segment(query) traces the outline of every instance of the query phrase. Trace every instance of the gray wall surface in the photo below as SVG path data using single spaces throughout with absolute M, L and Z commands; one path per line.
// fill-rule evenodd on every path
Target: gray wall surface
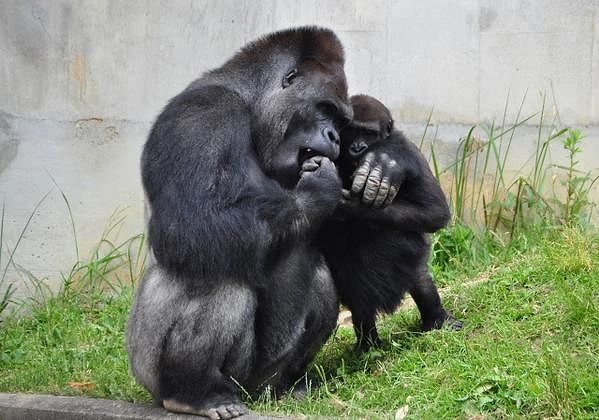
M 13 247 L 23 226 L 38 200 L 51 191 L 35 214 L 15 257 L 16 261 L 39 276 L 58 280 L 60 271 L 68 271 L 74 260 L 74 245 L 68 212 L 60 192 L 64 192 L 72 208 L 81 250 L 86 251 L 97 240 L 110 214 L 118 207 L 127 207 L 128 219 L 122 227 L 122 238 L 142 231 L 142 193 L 139 178 L 139 154 L 151 123 L 167 101 L 203 72 L 222 63 L 248 41 L 275 30 L 309 23 L 335 29 L 345 46 L 350 93 L 368 93 L 378 97 L 391 108 L 400 126 L 414 138 L 420 135 L 432 109 L 436 137 L 442 142 L 455 143 L 472 125 L 486 120 L 501 119 L 507 104 L 508 121 L 514 119 L 522 103 L 521 116 L 538 112 L 546 95 L 546 119 L 565 125 L 585 126 L 587 146 L 599 138 L 599 0 L 505 1 L 475 0 L 343 0 L 325 1 L 253 0 L 55 1 L 0 0 L 0 198 L 5 204 L 5 246 Z M 598 167 L 599 148 L 586 146 L 583 164 L 590 169 Z M 521 147 L 526 148 L 528 133 L 524 130 Z

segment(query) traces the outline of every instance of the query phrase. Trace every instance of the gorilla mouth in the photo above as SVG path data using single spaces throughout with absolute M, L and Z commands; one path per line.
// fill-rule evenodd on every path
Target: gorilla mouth
M 313 157 L 318 156 L 322 156 L 323 154 L 311 148 L 301 148 L 298 154 L 298 165 L 300 166 L 307 160 Z

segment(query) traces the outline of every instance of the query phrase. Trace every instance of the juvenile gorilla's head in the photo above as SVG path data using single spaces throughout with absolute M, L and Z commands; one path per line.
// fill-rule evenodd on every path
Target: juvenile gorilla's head
M 345 162 L 350 162 L 357 163 L 370 147 L 389 138 L 392 132 L 394 123 L 390 112 L 386 106 L 373 97 L 365 95 L 354 95 L 350 99 L 354 115 L 352 121 L 344 127 L 341 133 L 341 160 Z
M 312 27 L 303 27 L 274 33 L 248 45 L 227 64 L 237 69 L 242 68 L 245 93 L 252 115 L 252 139 L 261 165 L 264 171 L 285 186 L 293 186 L 299 178 L 299 170 L 303 161 L 318 154 L 334 160 L 340 155 L 340 129 L 351 120 L 352 113 L 347 94 L 347 85 L 344 70 L 344 55 L 342 46 L 335 34 L 330 30 Z

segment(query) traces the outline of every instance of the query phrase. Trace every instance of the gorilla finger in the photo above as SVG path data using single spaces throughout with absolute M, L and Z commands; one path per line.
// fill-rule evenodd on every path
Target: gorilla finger
M 210 408 L 210 409 L 198 411 L 198 414 L 205 417 L 209 418 L 211 420 L 217 420 L 221 419 L 221 417 L 216 408 Z
M 319 165 L 319 166 L 323 167 L 327 167 L 335 168 L 335 166 L 334 162 L 327 157 L 323 156 L 318 156 L 314 158 Z
M 318 162 L 316 162 L 312 159 L 308 159 L 302 163 L 301 170 L 303 172 L 312 172 L 319 168 L 320 166 Z
M 330 161 L 329 159 L 324 156 L 318 155 L 317 155 L 309 159 L 311 160 L 319 165 L 323 164 L 322 163 L 325 159 L 329 161 Z
M 375 158 L 375 156 L 373 152 L 368 152 L 370 153 L 367 153 L 363 160 L 362 164 L 365 164 L 372 165 L 373 162 Z
M 371 167 L 374 160 L 374 153 L 371 152 L 366 154 L 359 167 L 355 171 L 352 175 L 352 178 L 354 179 L 355 189 L 353 184 L 352 186 L 352 192 L 359 193 L 363 189 Z M 358 178 L 358 182 L 356 182 L 356 177 Z
M 342 189 L 342 195 L 343 199 L 350 200 L 351 198 L 351 193 L 350 191 L 346 189 Z
M 391 177 L 399 171 L 394 168 L 397 166 L 397 161 L 392 159 L 387 162 L 386 161 L 385 175 Z
M 371 204 L 375 199 L 378 193 L 379 188 L 381 184 L 382 174 L 382 167 L 379 165 L 372 169 L 368 178 L 365 185 L 364 192 L 362 198 L 362 202 L 366 204 Z
M 384 202 L 383 205 L 385 207 L 391 204 L 395 198 L 398 192 L 398 188 L 394 186 L 390 186 L 389 189 L 389 193 L 388 191 L 387 197 Z
M 388 195 L 390 187 L 390 183 L 388 178 L 383 178 L 382 180 L 375 199 L 374 198 L 373 207 L 376 208 L 380 208 L 384 203 Z
M 364 188 L 370 173 L 371 168 L 370 166 L 370 162 L 366 161 L 354 172 L 353 180 L 351 188 L 351 192 L 355 195 L 359 194 Z

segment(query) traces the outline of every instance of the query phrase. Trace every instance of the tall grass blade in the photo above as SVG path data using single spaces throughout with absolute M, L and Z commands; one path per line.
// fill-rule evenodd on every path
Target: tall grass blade
M 419 143 L 419 149 L 422 149 L 425 139 L 428 129 L 431 124 L 434 107 L 432 107 L 430 111 L 426 120 L 425 127 Z
M 69 216 L 73 238 L 76 254 L 76 259 L 78 262 L 80 258 L 78 242 L 78 238 L 76 230 L 75 221 L 72 209 L 70 202 L 66 196 L 66 195 L 53 176 L 47 171 L 46 171 L 53 183 L 60 192 L 63 200 L 66 204 Z

